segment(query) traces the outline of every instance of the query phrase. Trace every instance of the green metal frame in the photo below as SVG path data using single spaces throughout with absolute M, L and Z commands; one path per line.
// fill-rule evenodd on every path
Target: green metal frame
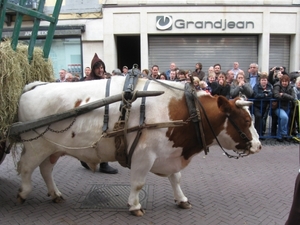
M 14 50 L 16 50 L 19 38 L 19 35 L 22 23 L 23 17 L 24 15 L 28 15 L 34 18 L 34 23 L 28 49 L 28 59 L 30 64 L 33 57 L 33 52 L 36 41 L 41 20 L 48 21 L 50 23 L 46 37 L 46 39 L 43 50 L 44 58 L 48 59 L 52 42 L 54 35 L 62 3 L 63 0 L 57 0 L 54 8 L 52 16 L 48 16 L 42 13 L 45 5 L 45 0 L 39 0 L 39 4 L 37 10 L 28 9 L 24 7 L 26 0 L 19 0 L 19 5 L 8 2 L 8 0 L 0 0 L 0 37 L 2 37 L 2 33 L 4 25 L 5 19 L 6 10 L 8 9 L 16 12 L 16 19 L 12 37 L 11 46 Z

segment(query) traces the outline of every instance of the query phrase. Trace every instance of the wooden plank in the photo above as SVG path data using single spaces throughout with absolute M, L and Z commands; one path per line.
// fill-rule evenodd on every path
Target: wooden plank
M 0 0 L 0 37 L 2 37 L 2 34 L 5 20 L 6 10 L 7 4 L 7 0 Z
M 22 7 L 22 5 L 17 5 L 13 3 L 7 2 L 7 9 L 9 9 L 16 12 L 20 13 L 24 15 L 29 15 L 29 16 L 37 18 L 42 20 L 47 21 L 51 23 L 55 23 L 57 19 L 52 16 L 47 16 L 47 15 L 37 11 L 31 9 L 25 8 L 27 7 Z M 61 1 L 63 0 L 59 0 L 57 1 Z
M 38 34 L 40 23 L 41 19 L 40 19 L 36 17 L 34 19 L 34 25 L 32 29 L 32 33 L 31 35 L 29 44 L 28 49 L 28 60 L 30 64 L 33 58 L 33 54 L 36 41 Z M 39 2 L 37 11 L 40 12 L 42 12 L 44 8 L 45 2 L 45 0 L 40 0 Z
M 17 136 L 22 133 L 35 129 L 48 125 L 52 123 L 56 122 L 72 117 L 84 114 L 85 113 L 89 112 L 97 108 L 99 108 L 109 104 L 117 102 L 122 100 L 122 93 L 117 95 L 112 96 L 92 102 L 64 112 L 44 117 L 37 120 L 25 122 L 20 122 L 12 124 L 12 125 L 9 130 L 9 136 Z M 138 91 L 136 94 L 137 98 L 142 97 L 158 96 L 164 93 L 163 91 Z
M 19 35 L 21 27 L 24 14 L 20 12 L 17 11 L 15 24 L 14 27 L 13 33 L 12 37 L 11 46 L 14 51 L 16 50 L 19 38 Z M 21 5 L 17 7 L 21 7 L 24 6 L 26 0 L 20 0 L 19 4 Z M 11 3 L 7 2 L 7 8 L 8 10 Z
M 62 3 L 63 0 L 57 0 L 53 11 L 53 15 L 52 15 L 55 19 L 55 21 L 51 22 L 49 26 L 48 31 L 45 42 L 43 50 L 43 56 L 45 59 L 49 59 L 48 58 L 50 51 L 51 46 L 55 31 L 58 20 L 59 15 Z

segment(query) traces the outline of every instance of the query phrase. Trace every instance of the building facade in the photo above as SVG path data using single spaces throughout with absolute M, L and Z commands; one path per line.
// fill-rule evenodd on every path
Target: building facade
M 300 0 L 170 0 L 161 1 L 155 0 L 108 0 L 104 1 L 94 0 L 87 1 L 73 0 L 65 0 L 62 7 L 55 38 L 50 55 L 57 73 L 60 68 L 74 69 L 82 74 L 82 67 L 89 66 L 95 51 L 103 60 L 109 73 L 116 68 L 121 68 L 125 65 L 130 68 L 135 63 L 139 64 L 141 69 L 148 68 L 155 64 L 160 66 L 160 72 L 168 70 L 171 62 L 175 62 L 179 68 L 193 70 L 196 63 L 202 62 L 204 72 L 211 66 L 218 62 L 222 65 L 222 71 L 232 68 L 233 62 L 238 61 L 241 69 L 247 71 L 249 64 L 254 62 L 258 63 L 260 71 L 268 71 L 271 66 L 285 66 L 289 72 L 300 70 Z M 45 12 L 51 14 L 55 1 L 47 1 Z M 29 29 L 33 22 L 27 21 L 23 26 L 24 31 Z M 9 36 L 9 25 L 6 31 Z M 41 30 L 41 45 L 43 39 Z M 46 22 L 41 25 L 47 26 Z

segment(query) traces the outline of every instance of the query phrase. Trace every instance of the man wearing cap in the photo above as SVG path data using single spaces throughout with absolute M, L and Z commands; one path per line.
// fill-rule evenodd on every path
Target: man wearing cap
M 127 66 L 123 66 L 122 72 L 123 71 L 122 75 L 125 76 L 128 74 L 128 67 Z
M 105 79 L 105 72 L 106 74 L 105 66 L 104 62 L 100 59 L 96 53 L 95 54 L 93 60 L 92 58 L 91 67 L 91 72 L 89 76 L 88 76 L 86 80 L 92 80 L 101 79 Z M 111 174 L 115 174 L 118 173 L 118 169 L 116 169 L 110 166 L 109 165 L 107 162 L 101 162 L 100 165 L 99 171 L 105 173 Z M 81 165 L 86 168 L 89 169 L 88 165 L 85 162 L 81 161 Z

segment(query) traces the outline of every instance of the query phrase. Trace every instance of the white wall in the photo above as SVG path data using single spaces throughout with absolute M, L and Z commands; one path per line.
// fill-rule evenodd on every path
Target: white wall
M 162 0 L 111 0 L 103 0 L 103 4 L 110 4 L 127 5 L 138 4 L 159 5 L 166 5 L 170 4 L 177 5 L 183 4 L 206 5 L 215 5 L 219 4 L 236 5 L 283 5 L 300 4 L 300 0 Z
M 299 20 L 300 16 L 300 7 L 289 7 L 279 6 L 269 7 L 253 6 L 191 6 L 177 7 L 173 6 L 167 7 L 113 7 L 103 8 L 103 23 L 104 56 L 108 68 L 114 68 L 117 66 L 116 49 L 114 35 L 120 35 L 141 34 L 141 68 L 149 68 L 148 61 L 148 34 L 236 34 L 255 34 L 259 35 L 259 50 L 258 63 L 262 71 L 268 71 L 269 65 L 269 40 L 271 34 L 285 34 L 292 35 L 290 62 L 290 71 L 300 69 L 300 24 Z M 170 30 L 159 31 L 156 27 L 156 15 L 171 15 L 173 20 L 182 19 L 185 21 L 226 21 L 253 21 L 255 28 L 239 29 L 220 29 L 212 28 L 200 29 L 192 25 L 187 28 L 181 29 L 174 27 Z M 260 2 L 274 2 L 272 1 L 255 1 L 255 3 Z M 276 3 L 284 1 L 273 1 Z M 286 2 L 293 2 L 287 0 Z

